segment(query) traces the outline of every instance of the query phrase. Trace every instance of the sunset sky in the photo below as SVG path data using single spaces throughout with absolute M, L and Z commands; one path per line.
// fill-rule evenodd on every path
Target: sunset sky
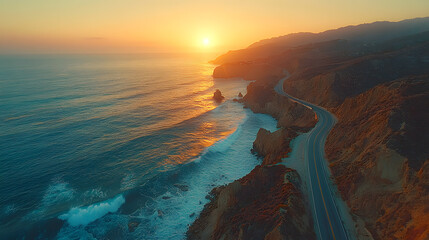
M 317 32 L 338 27 L 382 20 L 397 21 L 410 18 L 429 16 L 429 0 L 365 0 L 355 1 L 333 0 L 318 1 L 314 0 L 293 1 L 287 0 L 218 0 L 214 1 L 168 0 L 72 0 L 34 0 L 30 1 L 16 0 L 0 0 L 0 53 L 107 53 L 118 52 L 122 53 L 168 51 L 208 51 L 221 52 L 231 49 L 243 48 L 260 39 L 301 31 Z

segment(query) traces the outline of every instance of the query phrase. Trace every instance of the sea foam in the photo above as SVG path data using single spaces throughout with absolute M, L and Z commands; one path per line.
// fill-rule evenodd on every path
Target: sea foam
M 260 114 L 255 114 L 248 109 L 243 112 L 247 115 L 242 118 L 235 130 L 232 134 L 209 147 L 204 151 L 198 159 L 181 168 L 182 172 L 174 180 L 181 185 L 186 186 L 186 190 L 182 190 L 172 183 L 166 183 L 166 186 L 170 185 L 169 189 L 166 193 L 155 198 L 153 203 L 141 211 L 138 217 L 144 222 L 149 224 L 140 224 L 134 232 L 131 238 L 136 239 L 144 235 L 146 240 L 166 239 L 177 240 L 186 238 L 186 231 L 189 226 L 198 216 L 208 201 L 206 197 L 209 192 L 215 187 L 227 184 L 248 174 L 260 161 L 251 152 L 252 145 L 258 131 L 262 127 L 272 131 L 276 130 L 276 121 L 271 116 Z M 215 114 L 222 114 L 222 112 L 217 113 L 213 112 Z
M 65 220 L 72 226 L 85 225 L 94 221 L 102 217 L 108 213 L 116 212 L 119 208 L 125 201 L 125 199 L 121 193 L 114 198 L 98 203 L 89 206 L 83 207 L 77 207 L 70 209 L 68 213 L 63 214 L 59 216 L 59 219 Z

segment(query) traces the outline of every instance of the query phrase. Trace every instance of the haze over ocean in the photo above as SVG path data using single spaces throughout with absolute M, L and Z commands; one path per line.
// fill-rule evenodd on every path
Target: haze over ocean
M 82 238 L 87 239 L 111 236 L 152 239 L 167 238 L 182 239 L 188 225 L 193 221 L 206 202 L 205 196 L 215 186 L 228 183 L 243 176 L 252 170 L 259 161 L 249 152 L 259 127 L 275 131 L 275 120 L 265 115 L 255 114 L 231 100 L 240 92 L 244 93 L 248 82 L 239 79 L 229 80 L 213 79 L 211 75 L 214 67 L 198 56 L 171 54 L 143 54 L 139 55 L 58 55 L 0 56 L 0 231 L 7 237 L 25 236 L 34 237 Z M 226 98 L 225 102 L 218 104 L 212 100 L 213 91 L 220 89 Z

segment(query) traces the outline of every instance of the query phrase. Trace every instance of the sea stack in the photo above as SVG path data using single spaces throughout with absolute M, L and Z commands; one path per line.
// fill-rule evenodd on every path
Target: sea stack
M 217 102 L 221 102 L 224 98 L 224 97 L 219 89 L 218 89 L 214 92 L 213 99 Z

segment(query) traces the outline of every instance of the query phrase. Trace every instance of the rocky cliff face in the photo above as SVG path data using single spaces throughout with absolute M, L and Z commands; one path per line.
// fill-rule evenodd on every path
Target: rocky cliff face
M 278 95 L 274 90 L 274 86 L 278 80 L 269 83 L 258 81 L 251 83 L 247 88 L 247 92 L 242 101 L 246 107 L 250 108 L 253 112 L 269 114 L 278 120 L 278 127 L 292 128 L 292 129 L 305 131 L 311 129 L 316 123 L 314 112 L 307 108 L 301 105 L 288 100 L 286 97 Z
M 273 88 L 279 75 L 271 73 L 271 69 L 286 69 L 293 74 L 285 83 L 285 91 L 292 95 L 327 108 L 337 116 L 338 122 L 327 139 L 326 152 L 334 178 L 342 195 L 355 215 L 359 216 L 375 239 L 429 239 L 429 147 L 428 113 L 429 105 L 429 31 L 410 36 L 405 36 L 380 43 L 359 43 L 341 40 L 315 43 L 283 49 L 277 45 L 269 51 L 263 51 L 264 46 L 255 46 L 247 50 L 232 52 L 216 60 L 224 64 L 217 68 L 219 76 L 245 77 L 252 80 L 251 69 L 258 69 L 257 77 L 258 81 L 249 84 L 247 94 L 240 101 L 255 112 L 270 114 L 278 120 L 278 126 L 283 129 L 273 133 L 261 129 L 254 144 L 254 150 L 265 159 L 261 167 L 250 174 L 256 179 L 258 175 L 266 177 L 262 172 L 266 171 L 281 177 L 284 170 L 269 170 L 265 168 L 277 168 L 278 165 L 271 166 L 289 151 L 286 146 L 293 131 L 304 131 L 312 127 L 316 121 L 312 112 L 304 107 L 297 106 L 274 93 Z M 239 181 L 213 192 L 214 199 L 201 219 L 206 219 L 225 202 L 222 193 L 246 202 L 238 193 L 247 186 Z M 221 228 L 213 227 L 209 232 L 227 235 L 215 235 L 236 238 L 251 236 L 246 234 L 256 234 L 244 226 L 251 226 L 244 220 Z M 227 210 L 218 212 L 217 219 L 221 221 L 231 220 L 226 216 L 236 216 L 240 211 L 236 209 L 231 212 Z M 259 236 L 274 236 L 273 227 L 256 225 L 265 230 Z M 273 224 L 280 224 L 281 215 L 273 214 L 273 218 L 266 221 Z M 263 194 L 256 193 L 261 199 L 260 205 L 269 208 L 262 199 L 274 203 Z M 262 189 L 261 193 L 268 191 L 276 192 L 281 188 L 266 183 L 270 189 Z M 301 229 L 293 221 L 293 231 L 300 235 Z M 282 233 L 275 239 L 281 239 L 288 232 L 276 231 Z M 279 179 L 269 179 L 279 184 Z M 256 204 L 246 203 L 257 209 Z M 190 230 L 197 232 L 193 225 Z M 200 226 L 208 222 L 200 222 Z M 285 168 L 284 172 L 292 171 Z M 291 183 L 295 188 L 298 184 Z M 297 235 L 304 238 L 309 236 Z
M 240 101 L 255 112 L 270 114 L 279 120 L 278 124 L 280 129 L 272 133 L 264 129 L 260 129 L 254 142 L 252 152 L 264 158 L 261 164 L 246 176 L 227 185 L 213 189 L 209 196 L 210 200 L 198 218 L 190 227 L 187 234 L 188 239 L 315 239 L 312 218 L 300 189 L 301 181 L 296 171 L 277 164 L 291 151 L 289 142 L 298 135 L 297 130 L 304 131 L 313 127 L 316 121 L 312 112 L 308 109 L 290 101 L 285 97 L 279 96 L 274 92 L 273 87 L 279 79 L 263 78 L 249 85 L 247 93 Z
M 299 177 L 295 171 L 287 168 L 282 165 L 277 165 L 273 166 L 258 166 L 248 175 L 226 186 L 213 189 L 210 196 L 212 200 L 207 204 L 197 220 L 191 225 L 188 231 L 188 239 L 263 239 L 267 240 L 282 239 L 315 239 L 312 221 L 304 203 L 303 197 L 298 187 L 300 183 Z
M 395 81 L 375 87 L 355 97 L 346 99 L 339 107 L 333 109 L 339 121 L 327 139 L 326 148 L 327 156 L 331 163 L 331 169 L 342 195 L 354 213 L 362 218 L 375 239 L 429 239 L 429 174 L 429 150 L 427 146 L 429 139 L 429 128 L 426 123 L 429 122 L 429 76 L 409 78 Z
M 272 133 L 270 131 L 261 128 L 258 132 L 256 139 L 253 144 L 252 152 L 264 158 L 263 164 L 268 165 L 275 164 L 282 161 L 280 159 L 287 157 L 287 155 L 291 150 L 290 146 L 290 141 L 298 135 L 294 130 L 282 128 Z

